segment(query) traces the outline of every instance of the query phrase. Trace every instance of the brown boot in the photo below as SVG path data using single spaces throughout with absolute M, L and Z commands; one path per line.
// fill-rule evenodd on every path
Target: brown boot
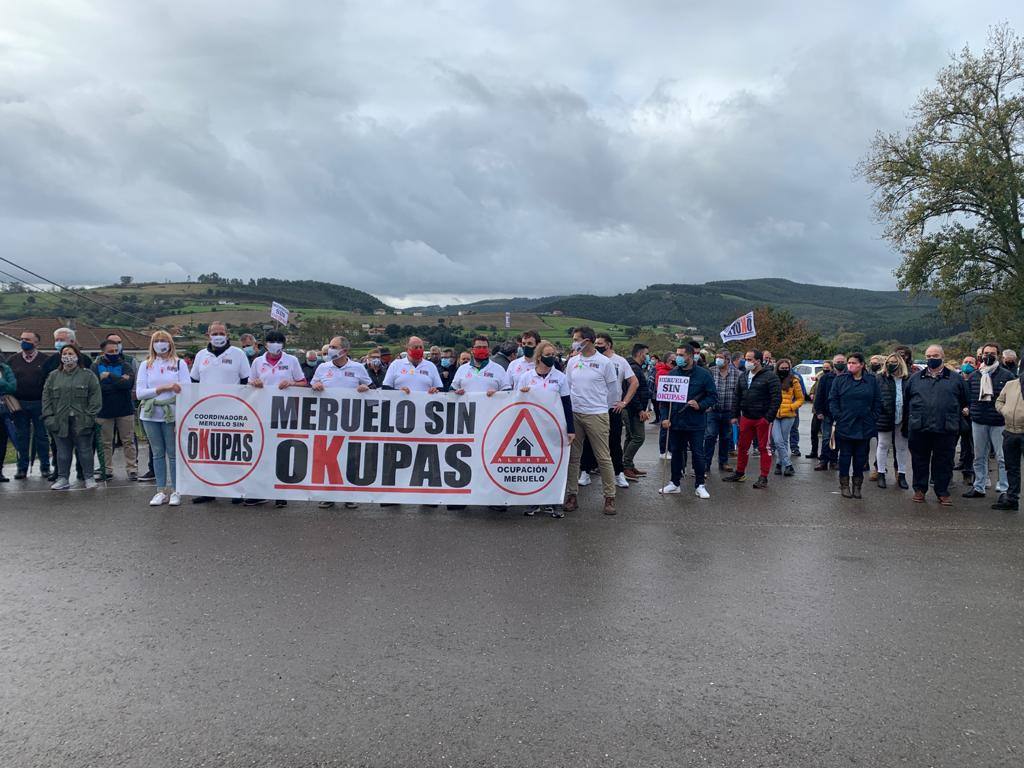
M 577 494 L 568 494 L 566 499 L 563 505 L 563 511 L 568 512 L 576 511 L 578 508 Z
M 642 476 L 633 468 L 624 468 L 623 473 L 627 480 L 637 481 L 641 479 Z
M 603 512 L 606 515 L 616 515 L 615 502 L 614 497 L 605 497 L 604 507 Z
M 853 494 L 851 491 L 850 482 L 850 478 L 842 475 L 839 480 L 841 491 L 841 496 L 844 498 L 853 498 Z
M 861 493 L 864 479 L 863 477 L 854 477 L 852 480 L 852 495 L 854 499 L 859 499 L 863 498 Z

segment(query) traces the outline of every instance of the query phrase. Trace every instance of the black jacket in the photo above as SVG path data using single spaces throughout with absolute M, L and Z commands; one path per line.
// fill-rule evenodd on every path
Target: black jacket
M 813 412 L 828 417 L 831 415 L 829 408 L 829 400 L 831 387 L 838 375 L 833 371 L 828 371 L 819 375 L 816 384 L 815 395 L 813 403 Z
M 910 377 L 907 390 L 909 409 L 908 429 L 911 435 L 917 432 L 948 434 L 959 434 L 961 410 L 968 406 L 968 395 L 966 383 L 958 373 L 951 372 L 948 368 L 942 368 L 939 377 L 934 377 L 926 374 L 927 369 L 917 372 Z
M 881 401 L 881 406 L 876 423 L 877 431 L 881 433 L 893 432 L 897 427 L 895 423 L 896 401 L 896 388 L 897 384 L 903 389 L 903 408 L 901 424 L 897 426 L 905 436 L 909 412 L 907 394 L 908 378 L 898 379 L 889 376 L 881 375 L 877 377 L 880 389 Z
M 377 369 L 367 364 L 364 366 L 371 379 L 370 389 L 380 389 L 383 385 L 383 381 L 387 371 L 387 366 L 382 363 Z
M 765 419 L 770 422 L 774 421 L 782 400 L 781 386 L 777 374 L 771 369 L 764 368 L 755 375 L 752 381 L 748 386 L 748 376 L 747 372 L 741 372 L 737 386 L 736 396 L 733 412 L 733 419 L 743 417 L 754 420 Z
M 632 371 L 638 382 L 638 387 L 633 397 L 627 406 L 628 410 L 632 413 L 639 413 L 646 410 L 650 401 L 650 392 L 646 375 L 641 366 L 633 358 L 626 358 Z M 624 379 L 623 384 L 624 389 L 626 385 Z
M 995 401 L 1007 383 L 1015 378 L 1009 369 L 998 365 L 991 375 L 993 391 L 993 397 L 991 401 L 980 401 L 982 374 L 980 370 L 974 371 L 967 380 L 970 414 L 972 422 L 988 426 L 1002 426 L 1006 423 L 1003 418 L 995 409 Z
M 877 434 L 876 424 L 881 408 L 881 397 L 877 377 L 866 370 L 858 381 L 852 373 L 846 372 L 837 376 L 830 389 L 829 407 L 837 436 L 851 439 L 862 440 L 869 439 Z

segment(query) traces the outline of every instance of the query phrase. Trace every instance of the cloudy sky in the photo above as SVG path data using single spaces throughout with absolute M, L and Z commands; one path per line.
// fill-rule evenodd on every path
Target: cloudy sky
M 656 281 L 697 282 L 723 278 L 781 276 L 801 281 L 875 288 L 892 288 L 895 258 L 872 219 L 869 189 L 852 175 L 875 130 L 901 128 L 910 105 L 956 48 L 983 45 L 988 26 L 1005 20 L 1024 31 L 1024 11 L 1000 2 L 692 2 L 684 0 L 474 2 L 470 0 L 371 1 L 181 0 L 0 0 L 0 252 L 62 281 L 95 285 L 129 273 L 139 280 L 183 279 L 210 270 L 225 275 L 315 278 L 348 284 L 404 303 L 495 296 L 632 290 Z

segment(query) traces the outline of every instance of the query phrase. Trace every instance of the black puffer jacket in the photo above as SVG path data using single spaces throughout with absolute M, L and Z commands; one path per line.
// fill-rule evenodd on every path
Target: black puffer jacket
M 966 383 L 958 373 L 951 372 L 948 368 L 942 368 L 939 377 L 927 375 L 926 369 L 912 375 L 908 383 L 907 391 L 910 414 L 908 426 L 910 434 L 919 432 L 959 435 L 961 410 L 968 406 L 968 395 Z
M 899 427 L 901 431 L 905 436 L 909 412 L 907 394 L 907 378 L 897 379 L 883 374 L 877 377 L 881 393 L 881 409 L 877 419 L 876 426 L 879 433 L 893 432 L 896 427 L 895 423 L 896 401 L 896 390 L 897 382 L 903 389 L 903 404 L 902 421 Z
M 1007 383 L 1015 378 L 1009 370 L 998 365 L 991 375 L 993 391 L 993 397 L 991 401 L 980 401 L 981 385 L 983 373 L 978 369 L 972 373 L 967 381 L 969 400 L 970 414 L 972 422 L 988 426 L 1002 426 L 1006 423 L 1003 418 L 995 409 L 995 401 Z
M 733 417 L 738 419 L 742 416 L 748 419 L 757 420 L 764 418 L 770 422 L 774 421 L 782 400 L 782 395 L 780 381 L 773 369 L 764 368 L 755 375 L 748 387 L 748 374 L 741 372 L 737 386 L 737 392 L 733 412 Z

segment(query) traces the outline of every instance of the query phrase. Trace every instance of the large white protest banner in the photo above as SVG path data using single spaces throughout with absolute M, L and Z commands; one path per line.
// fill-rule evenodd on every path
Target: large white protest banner
M 658 377 L 658 384 L 656 392 L 656 398 L 658 402 L 679 402 L 684 403 L 688 402 L 688 390 L 690 378 L 687 376 L 680 376 L 662 375 Z
M 195 384 L 177 397 L 177 489 L 185 494 L 275 499 L 434 504 L 560 504 L 563 499 L 568 465 L 568 445 L 562 403 L 555 392 L 541 391 L 456 395 L 374 390 L 368 392 L 256 389 L 244 386 L 203 387 Z
M 756 337 L 756 330 L 753 310 L 736 320 L 720 332 L 723 343 Z

